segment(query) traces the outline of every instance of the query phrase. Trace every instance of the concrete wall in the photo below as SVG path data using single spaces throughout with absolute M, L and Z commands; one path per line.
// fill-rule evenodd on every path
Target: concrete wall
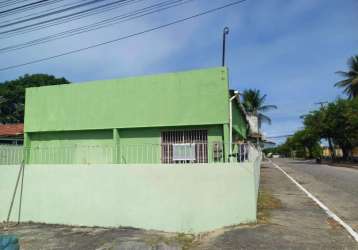
M 207 164 L 185 165 L 60 165 L 29 165 L 25 166 L 24 188 L 21 221 L 27 221 L 94 226 L 107 226 L 111 227 L 124 226 L 180 232 L 202 232 L 229 225 L 256 221 L 256 201 L 257 197 L 259 165 L 251 163 L 241 163 L 239 164 Z M 0 165 L 0 220 L 5 220 L 8 210 L 19 167 L 14 165 Z M 17 195 L 11 219 L 17 221 L 18 199 Z

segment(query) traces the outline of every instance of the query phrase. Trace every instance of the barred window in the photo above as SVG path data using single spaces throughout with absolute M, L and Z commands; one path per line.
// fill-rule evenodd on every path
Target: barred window
M 208 135 L 207 130 L 183 130 L 181 131 L 163 131 L 161 134 L 161 163 L 208 163 Z

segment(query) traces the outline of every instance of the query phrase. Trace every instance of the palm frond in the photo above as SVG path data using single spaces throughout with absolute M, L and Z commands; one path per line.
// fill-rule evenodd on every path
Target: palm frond
M 259 111 L 264 112 L 270 111 L 271 110 L 279 108 L 275 105 L 265 105 L 261 107 L 260 106 Z
M 344 71 L 340 71 L 336 72 L 338 74 L 345 78 L 347 78 L 335 83 L 335 87 L 340 87 L 344 88 L 343 92 L 347 94 L 349 99 L 355 98 L 358 94 L 357 88 L 358 84 L 358 55 L 357 55 L 350 57 L 347 63 L 349 68 L 349 71 L 345 72 Z
M 351 84 L 352 80 L 353 79 L 344 79 L 346 80 L 342 80 L 336 83 L 335 84 L 336 87 L 346 87 L 346 86 Z
M 269 123 L 267 124 L 271 125 L 271 118 L 270 118 L 267 116 L 261 113 L 258 115 L 259 125 L 261 128 L 261 124 L 264 123 Z
M 260 99 L 259 97 L 259 101 L 261 105 L 266 102 L 265 101 L 265 100 L 267 96 L 265 93 Z
M 343 77 L 348 78 L 350 77 L 349 73 L 344 71 L 339 71 L 335 72 L 335 73 Z
M 267 116 L 262 113 L 273 109 L 277 109 L 277 106 L 273 105 L 265 105 L 265 103 L 267 96 L 266 94 L 262 95 L 261 94 L 260 90 L 256 89 L 248 89 L 243 92 L 243 105 L 247 113 L 251 114 L 252 115 L 257 115 L 259 120 L 259 126 L 261 125 L 261 121 L 264 122 L 271 124 L 271 119 Z

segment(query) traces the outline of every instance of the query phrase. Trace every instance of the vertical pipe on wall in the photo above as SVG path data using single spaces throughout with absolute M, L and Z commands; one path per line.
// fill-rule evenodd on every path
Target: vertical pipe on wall
M 234 91 L 234 95 L 229 99 L 229 162 L 231 162 L 232 153 L 232 149 L 233 139 L 232 140 L 233 131 L 232 126 L 233 128 L 232 113 L 232 101 L 237 97 L 238 93 L 238 91 Z
M 113 131 L 113 147 L 112 154 L 113 162 L 111 163 L 120 163 L 120 152 L 119 148 L 120 142 L 120 137 L 119 132 L 117 128 L 114 128 Z
M 229 155 L 228 145 L 229 137 L 229 125 L 227 124 L 223 124 L 223 146 L 224 160 L 222 161 L 226 162 L 228 161 Z
M 29 163 L 30 155 L 30 151 L 31 139 L 29 133 L 25 132 L 24 135 L 24 140 L 23 151 L 24 149 L 23 153 L 24 163 L 27 164 Z

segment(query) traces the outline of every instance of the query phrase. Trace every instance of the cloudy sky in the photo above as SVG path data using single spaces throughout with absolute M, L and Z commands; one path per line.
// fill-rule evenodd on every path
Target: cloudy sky
M 341 90 L 332 87 L 340 78 L 333 72 L 346 69 L 346 62 L 349 57 L 358 53 L 358 0 L 248 0 L 242 4 L 186 22 L 115 43 L 48 61 L 0 72 L 0 81 L 14 79 L 26 73 L 43 73 L 52 74 L 58 77 L 64 77 L 73 82 L 106 79 L 219 66 L 221 62 L 221 36 L 223 27 L 228 26 L 230 30 L 228 41 L 227 62 L 230 72 L 230 86 L 236 89 L 256 88 L 268 95 L 266 103 L 278 105 L 279 109 L 269 113 L 273 121 L 273 125 L 264 127 L 265 133 L 270 136 L 289 134 L 302 126 L 299 116 L 317 107 L 314 103 L 320 101 L 330 101 L 341 95 Z M 4 53 L 0 53 L 0 68 L 25 62 L 88 46 L 147 29 L 235 1 L 236 0 L 192 0 L 184 5 L 152 15 L 111 26 L 106 28 L 28 48 Z M 164 0 L 144 0 L 100 15 L 96 15 L 53 27 L 8 38 L 0 37 L 0 48 L 29 41 L 38 38 L 95 22 L 163 1 Z M 75 2 L 74 0 L 62 2 Z M 11 16 L 6 19 L 15 18 Z

